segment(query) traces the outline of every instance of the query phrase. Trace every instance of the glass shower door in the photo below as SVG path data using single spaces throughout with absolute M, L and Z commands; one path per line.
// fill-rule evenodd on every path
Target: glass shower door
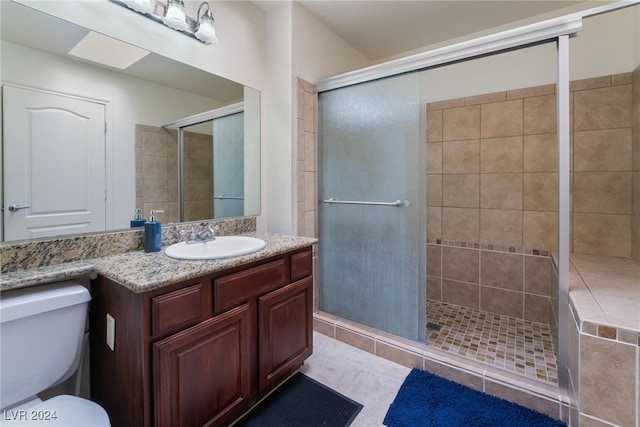
M 320 93 L 318 110 L 319 158 L 319 310 L 414 340 L 424 340 L 426 303 L 425 286 L 426 244 L 425 227 L 420 225 L 425 221 L 425 160 L 426 106 L 424 99 L 424 73 L 412 73 Z
M 213 119 L 213 175 L 214 218 L 221 218 L 244 216 L 244 114 L 243 112 Z

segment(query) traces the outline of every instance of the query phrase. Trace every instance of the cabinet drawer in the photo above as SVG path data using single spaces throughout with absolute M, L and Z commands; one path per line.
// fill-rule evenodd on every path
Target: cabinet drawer
M 298 253 L 291 256 L 291 281 L 294 282 L 304 277 L 308 276 L 312 274 L 312 254 L 311 250 L 299 253 Z
M 152 333 L 154 336 L 178 329 L 190 326 L 198 323 L 206 312 L 207 303 L 211 300 L 209 288 L 200 283 L 163 295 L 152 298 L 151 302 L 152 324 Z
M 284 260 L 278 260 L 240 272 L 219 278 L 214 280 L 214 308 L 215 312 L 219 312 L 234 307 L 251 298 L 255 297 L 282 286 L 286 283 L 285 265 Z

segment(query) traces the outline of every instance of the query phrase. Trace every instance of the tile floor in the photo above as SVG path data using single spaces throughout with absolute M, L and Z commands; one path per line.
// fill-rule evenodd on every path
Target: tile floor
M 408 368 L 356 348 L 318 333 L 314 331 L 314 353 L 304 363 L 301 372 L 352 399 L 364 406 L 352 424 L 352 427 L 368 427 L 381 426 L 389 406 L 394 399 L 403 381 L 410 371 Z
M 552 384 L 557 384 L 557 367 L 552 338 L 548 325 L 536 323 L 501 315 L 431 300 L 427 300 L 427 321 L 441 327 L 439 331 L 427 328 L 427 340 L 429 345 L 503 369 Z

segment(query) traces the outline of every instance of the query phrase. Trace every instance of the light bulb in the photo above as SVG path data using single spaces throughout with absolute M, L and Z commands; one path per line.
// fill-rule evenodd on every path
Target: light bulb
M 188 27 L 186 22 L 186 18 L 184 9 L 184 5 L 182 0 L 169 0 L 166 12 L 163 18 L 163 23 L 172 28 L 178 30 L 186 30 Z
M 209 9 L 207 11 L 201 18 L 196 31 L 195 36 L 200 40 L 206 43 L 214 43 L 218 41 L 216 34 L 214 23 L 214 20 Z
M 125 4 L 129 7 L 138 12 L 143 13 L 151 13 L 154 11 L 154 7 L 152 4 L 151 0 L 124 0 Z

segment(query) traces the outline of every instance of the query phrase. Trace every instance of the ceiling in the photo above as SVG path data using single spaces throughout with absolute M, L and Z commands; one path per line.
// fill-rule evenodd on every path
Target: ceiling
M 437 0 L 295 0 L 335 33 L 372 62 L 377 62 L 429 46 L 449 41 L 535 17 L 541 15 L 545 16 L 534 20 L 548 19 L 568 13 L 601 5 L 608 1 L 536 0 L 509 0 L 495 1 L 473 0 Z

